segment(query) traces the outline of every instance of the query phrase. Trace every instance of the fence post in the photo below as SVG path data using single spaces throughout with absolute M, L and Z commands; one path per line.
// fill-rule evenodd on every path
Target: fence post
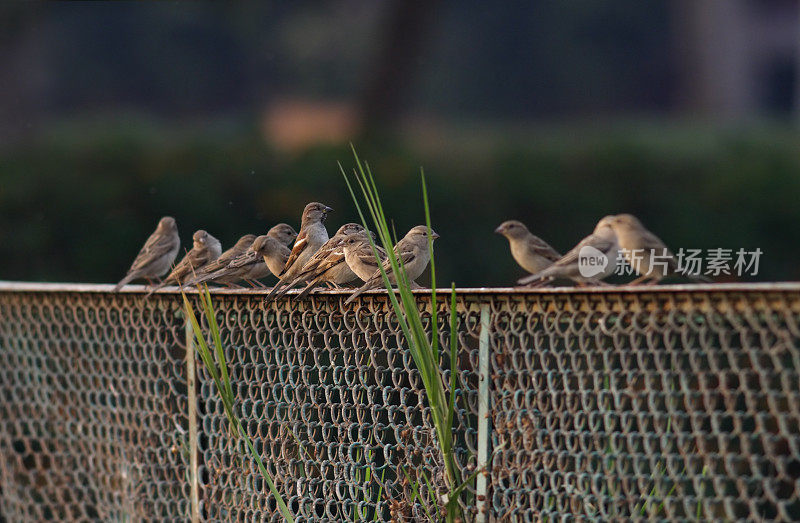
M 190 487 L 191 519 L 192 523 L 199 523 L 200 519 L 199 502 L 198 468 L 197 409 L 196 384 L 195 349 L 194 332 L 187 317 L 185 324 L 187 381 L 188 412 L 190 468 Z
M 490 346 L 490 303 L 483 303 L 481 307 L 481 313 L 479 343 L 479 354 L 478 375 L 479 379 L 478 398 L 478 440 L 477 467 L 480 471 L 477 476 L 476 495 L 477 493 L 476 506 L 477 510 L 476 523 L 484 523 L 487 519 L 488 502 L 487 498 L 488 492 L 488 479 L 489 473 L 488 468 L 490 426 L 489 421 L 489 385 L 490 381 L 489 370 Z

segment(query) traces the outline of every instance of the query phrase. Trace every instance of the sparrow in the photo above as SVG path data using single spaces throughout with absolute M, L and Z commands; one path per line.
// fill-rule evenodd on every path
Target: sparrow
M 194 285 L 209 281 L 229 286 L 234 285 L 243 279 L 253 281 L 248 278 L 239 277 L 240 270 L 232 270 L 230 274 L 224 270 L 233 259 L 242 254 L 251 246 L 256 239 L 255 235 L 249 234 L 241 238 L 234 247 L 223 253 L 217 261 L 203 270 L 204 274 L 198 273 L 198 277 L 188 282 L 187 285 Z M 278 241 L 281 245 L 285 246 L 289 244 L 296 238 L 297 234 L 292 227 L 284 223 L 280 223 L 271 228 L 266 235 Z M 260 269 L 253 274 L 259 279 L 265 277 L 268 273 Z M 216 273 L 217 277 L 210 277 Z M 288 255 L 283 260 L 284 264 Z M 281 250 L 276 248 L 276 252 Z M 284 251 L 289 252 L 288 248 Z
M 305 264 L 313 255 L 329 238 L 324 223 L 327 215 L 334 210 L 318 202 L 313 202 L 306 205 L 301 218 L 301 228 L 288 259 L 279 276 L 279 280 L 265 300 L 269 301 L 274 298 L 277 292 L 296 278 L 302 270 Z
M 622 254 L 627 262 L 640 276 L 629 283 L 633 285 L 641 283 L 655 284 L 665 277 L 678 271 L 679 267 L 675 256 L 667 247 L 661 239 L 644 227 L 642 223 L 634 216 L 630 214 L 620 214 L 613 217 L 611 225 L 617 237 Z M 702 276 L 688 276 L 692 279 L 707 282 L 713 281 Z
M 309 283 L 298 296 L 298 298 L 304 297 L 320 283 L 328 283 L 338 287 L 357 279 L 356 274 L 350 269 L 345 260 L 344 251 L 344 242 L 350 235 L 359 234 L 365 231 L 364 227 L 355 223 L 348 223 L 339 228 L 335 234 L 311 257 L 295 280 L 284 289 L 282 293 L 295 286 L 305 282 Z
M 283 223 L 279 223 L 271 228 L 267 233 L 267 235 L 274 238 L 287 247 L 297 238 L 298 234 L 290 225 Z
M 200 269 L 195 271 L 195 276 L 184 283 L 187 285 L 196 285 L 210 280 L 210 275 L 215 272 L 225 267 L 237 256 L 243 253 L 252 244 L 256 237 L 254 234 L 248 234 L 241 237 L 235 244 L 235 245 L 224 252 L 215 260 L 207 264 Z
M 494 232 L 503 235 L 509 242 L 512 257 L 523 269 L 530 273 L 535 274 L 551 265 L 562 256 L 543 240 L 529 232 L 528 228 L 520 222 L 515 220 L 510 220 L 504 222 L 497 227 Z
M 428 245 L 428 230 L 426 226 L 421 225 L 413 228 L 395 245 L 394 252 L 400 265 L 404 268 L 407 279 L 411 282 L 420 276 L 429 263 L 431 255 Z M 365 291 L 379 287 L 383 285 L 383 278 L 379 269 L 358 289 L 346 300 L 345 304 L 352 302 L 355 298 Z M 387 259 L 382 265 L 391 285 L 396 285 L 396 275 L 392 272 L 391 260 Z M 440 237 L 435 231 L 431 230 L 431 239 L 434 240 Z
M 374 246 L 378 254 L 377 258 L 365 233 L 349 235 L 344 242 L 344 247 L 345 261 L 352 271 L 364 282 L 369 281 L 379 268 L 379 263 L 382 264 L 387 259 L 387 255 L 384 249 L 377 245 Z
M 619 252 L 619 246 L 616 235 L 611 225 L 614 216 L 606 216 L 599 221 L 592 234 L 580 241 L 577 245 L 561 258 L 548 267 L 536 273 L 518 280 L 518 284 L 523 285 L 534 283 L 542 283 L 556 279 L 570 279 L 581 285 L 599 285 L 603 284 L 602 280 L 612 274 L 615 270 Z M 583 276 L 579 267 L 579 259 L 587 254 L 595 254 L 598 250 L 606 259 L 606 266 L 599 272 L 590 276 Z M 594 249 L 587 252 L 586 249 Z
M 289 248 L 270 235 L 263 235 L 256 238 L 248 248 L 229 262 L 227 266 L 211 274 L 209 279 L 233 283 L 243 280 L 249 282 L 254 282 L 269 275 L 271 271 L 275 276 L 282 270 L 290 253 Z
M 216 238 L 204 230 L 197 230 L 193 236 L 193 246 L 173 269 L 168 276 L 150 290 L 147 296 L 149 296 L 158 289 L 168 285 L 181 285 L 194 276 L 195 270 L 204 267 L 207 263 L 212 262 L 220 256 L 221 252 L 221 244 Z
M 180 241 L 175 220 L 173 217 L 166 216 L 161 218 L 156 229 L 147 240 L 133 262 L 125 277 L 114 287 L 113 291 L 117 292 L 125 285 L 134 280 L 141 278 L 147 279 L 151 284 L 153 279 L 159 278 L 168 272 L 177 255 L 180 245 Z

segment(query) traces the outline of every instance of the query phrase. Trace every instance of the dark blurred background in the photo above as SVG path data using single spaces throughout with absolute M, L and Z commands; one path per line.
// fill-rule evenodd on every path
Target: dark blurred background
M 175 215 L 186 246 L 194 229 L 205 228 L 228 245 L 245 232 L 261 233 L 280 220 L 297 226 L 303 203 L 317 199 L 335 208 L 328 229 L 358 218 L 336 162 L 352 169 L 351 141 L 374 170 L 388 210 L 400 232 L 424 221 L 418 171 L 424 166 L 431 195 L 441 285 L 507 285 L 523 273 L 510 258 L 506 241 L 491 232 L 500 221 L 516 217 L 557 248 L 565 252 L 607 213 L 633 212 L 672 247 L 762 248 L 760 280 L 800 279 L 800 157 L 799 122 L 800 11 L 796 0 L 705 0 L 529 1 L 499 6 L 476 0 L 415 2 L 352 0 L 333 3 L 2 3 L 0 17 L 0 279 L 101 282 L 118 281 L 161 214 Z

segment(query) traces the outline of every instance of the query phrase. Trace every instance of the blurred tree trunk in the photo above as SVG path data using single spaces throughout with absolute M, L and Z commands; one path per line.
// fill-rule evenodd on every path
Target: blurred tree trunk
M 394 0 L 387 5 L 385 18 L 379 33 L 383 38 L 373 62 L 367 71 L 366 86 L 360 106 L 362 131 L 384 131 L 391 127 L 401 114 L 408 92 L 413 85 L 417 66 L 438 4 L 438 0 L 414 0 L 410 1 Z

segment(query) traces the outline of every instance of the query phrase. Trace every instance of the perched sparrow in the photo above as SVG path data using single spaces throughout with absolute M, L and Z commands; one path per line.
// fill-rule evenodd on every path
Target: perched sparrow
M 613 217 L 611 226 L 616 234 L 623 255 L 628 263 L 640 276 L 630 284 L 644 283 L 655 284 L 668 275 L 674 273 L 678 270 L 678 264 L 673 254 L 666 246 L 661 239 L 645 228 L 637 218 L 630 214 L 620 214 Z M 700 276 L 694 276 L 690 278 L 700 281 L 709 282 L 713 280 Z
M 149 291 L 148 296 L 157 290 L 167 285 L 180 285 L 194 276 L 195 270 L 204 267 L 207 263 L 212 262 L 220 256 L 221 252 L 221 244 L 215 237 L 203 230 L 197 230 L 193 236 L 193 246 L 174 268 L 164 280 Z
M 348 223 L 339 228 L 335 234 L 310 258 L 299 275 L 281 292 L 285 293 L 289 289 L 302 283 L 309 283 L 297 298 L 305 296 L 316 286 L 320 283 L 329 283 L 336 287 L 357 279 L 356 275 L 347 265 L 344 254 L 344 242 L 350 235 L 364 233 L 364 227 L 355 223 Z
M 247 234 L 239 239 L 234 246 L 224 252 L 215 260 L 207 264 L 200 269 L 195 271 L 195 276 L 184 283 L 189 286 L 194 285 L 208 281 L 213 281 L 209 278 L 211 274 L 225 267 L 236 257 L 246 251 L 248 247 L 252 244 L 256 237 L 254 234 Z M 226 282 L 214 280 L 221 284 Z
M 494 232 L 503 235 L 509 242 L 512 257 L 527 272 L 534 274 L 551 265 L 562 256 L 543 240 L 529 232 L 526 226 L 518 221 L 510 220 L 504 222 L 497 227 Z
M 288 246 L 297 238 L 298 234 L 290 225 L 283 223 L 279 223 L 271 228 L 266 235 L 274 238 L 284 245 Z
M 271 300 L 281 288 L 290 283 L 300 274 L 305 264 L 313 255 L 329 238 L 324 224 L 327 214 L 334 210 L 318 202 L 311 202 L 304 209 L 301 221 L 301 228 L 288 259 L 279 277 L 280 279 L 267 297 L 267 301 Z
M 279 241 L 268 235 L 263 235 L 256 238 L 247 250 L 237 256 L 225 267 L 211 274 L 209 279 L 233 283 L 243 280 L 250 282 L 254 282 L 269 275 L 270 272 L 276 273 L 282 269 L 289 255 L 289 249 Z
M 386 252 L 379 246 L 375 245 L 380 260 L 378 260 L 368 239 L 365 233 L 350 235 L 344 242 L 344 252 L 346 262 L 352 271 L 364 282 L 369 281 L 379 268 L 379 263 L 382 264 L 387 258 Z
M 398 261 L 404 269 L 407 278 L 410 283 L 420 276 L 429 263 L 431 255 L 428 245 L 428 236 L 427 227 L 422 225 L 412 228 L 393 248 Z M 383 285 L 382 273 L 378 270 L 358 289 L 346 300 L 345 304 L 352 302 L 355 298 L 365 291 L 379 287 Z M 396 284 L 396 275 L 392 272 L 391 260 L 387 259 L 383 264 L 384 270 L 387 274 L 389 281 L 392 285 Z M 431 229 L 431 237 L 433 241 L 440 236 Z
M 603 284 L 602 280 L 615 271 L 619 250 L 616 236 L 611 226 L 614 216 L 606 216 L 599 221 L 592 234 L 585 238 L 559 260 L 543 270 L 537 273 L 518 280 L 519 285 L 543 282 L 561 278 L 570 279 L 581 285 L 589 284 L 596 285 Z M 579 268 L 579 258 L 588 254 L 594 254 L 598 252 L 606 257 L 607 265 L 599 272 L 591 276 L 583 276 Z
M 133 262 L 127 274 L 114 288 L 114 292 L 119 291 L 123 286 L 136 279 L 143 278 L 150 281 L 166 274 L 177 255 L 180 245 L 180 241 L 175 220 L 171 216 L 161 218 L 155 231 L 148 239 Z
M 269 240 L 260 250 L 262 253 L 263 260 L 271 274 L 277 278 L 285 266 L 291 254 L 290 249 L 284 244 L 279 242 L 276 244 Z

